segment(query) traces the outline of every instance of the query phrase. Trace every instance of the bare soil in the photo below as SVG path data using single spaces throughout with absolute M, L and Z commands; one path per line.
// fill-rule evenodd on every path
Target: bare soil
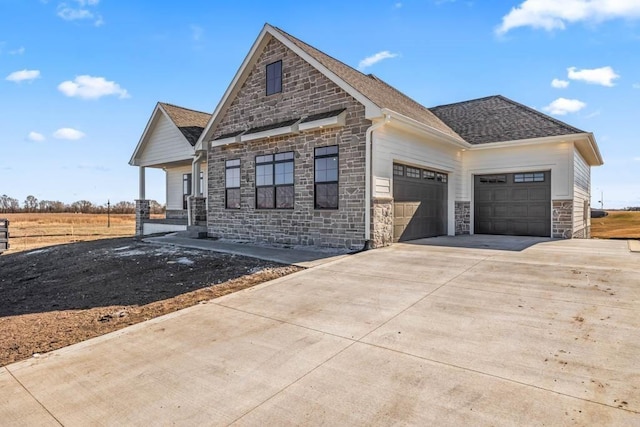
M 52 246 L 26 252 L 0 255 L 0 366 L 24 359 L 36 354 L 47 352 L 190 306 L 300 270 L 300 268 L 246 257 L 199 250 L 149 244 L 127 237 Z

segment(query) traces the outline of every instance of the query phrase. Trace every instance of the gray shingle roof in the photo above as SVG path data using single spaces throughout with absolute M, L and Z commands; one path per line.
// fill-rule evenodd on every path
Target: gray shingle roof
M 459 135 L 446 124 L 437 117 L 428 109 L 378 78 L 370 74 L 366 75 L 294 37 L 280 29 L 273 27 L 286 38 L 343 80 L 379 107 L 388 109 L 406 116 L 419 122 L 427 125 L 457 139 L 461 139 Z
M 518 103 L 500 95 L 488 97 L 429 108 L 433 113 L 468 142 L 472 144 L 477 144 L 574 134 L 585 132 L 524 105 Z
M 192 146 L 194 146 L 207 124 L 211 116 L 211 114 L 189 109 L 166 103 L 159 102 L 170 118 Z

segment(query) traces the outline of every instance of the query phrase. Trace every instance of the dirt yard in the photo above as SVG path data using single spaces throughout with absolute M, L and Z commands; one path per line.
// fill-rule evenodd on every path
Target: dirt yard
M 602 218 L 591 218 L 591 232 L 593 238 L 625 238 L 640 239 L 640 211 L 608 211 L 609 215 Z
M 299 268 L 246 257 L 143 243 L 137 239 L 129 237 L 51 246 L 36 250 L 0 255 L 0 366 L 69 345 L 196 304 L 294 272 Z

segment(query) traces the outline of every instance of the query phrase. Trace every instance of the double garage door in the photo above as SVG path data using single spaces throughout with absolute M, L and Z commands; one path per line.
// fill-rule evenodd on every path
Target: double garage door
M 474 234 L 493 234 L 549 237 L 551 233 L 551 180 L 549 171 L 536 172 L 484 175 L 474 176 Z
M 447 174 L 430 170 L 397 164 L 393 164 L 394 179 L 393 183 L 394 205 L 394 241 L 402 241 L 447 234 L 447 185 L 448 178 Z

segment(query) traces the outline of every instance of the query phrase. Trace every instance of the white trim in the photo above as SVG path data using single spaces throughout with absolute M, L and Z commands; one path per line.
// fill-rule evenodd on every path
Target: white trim
M 393 121 L 393 123 L 399 127 L 415 132 L 432 136 L 444 142 L 466 149 L 470 149 L 474 146 L 461 139 L 456 138 L 428 125 L 386 108 L 382 108 L 382 113 L 389 116 Z
M 308 122 L 303 122 L 298 125 L 299 132 L 300 131 L 310 130 L 318 128 L 324 128 L 337 127 L 344 126 L 346 122 L 346 110 L 338 115 Z

